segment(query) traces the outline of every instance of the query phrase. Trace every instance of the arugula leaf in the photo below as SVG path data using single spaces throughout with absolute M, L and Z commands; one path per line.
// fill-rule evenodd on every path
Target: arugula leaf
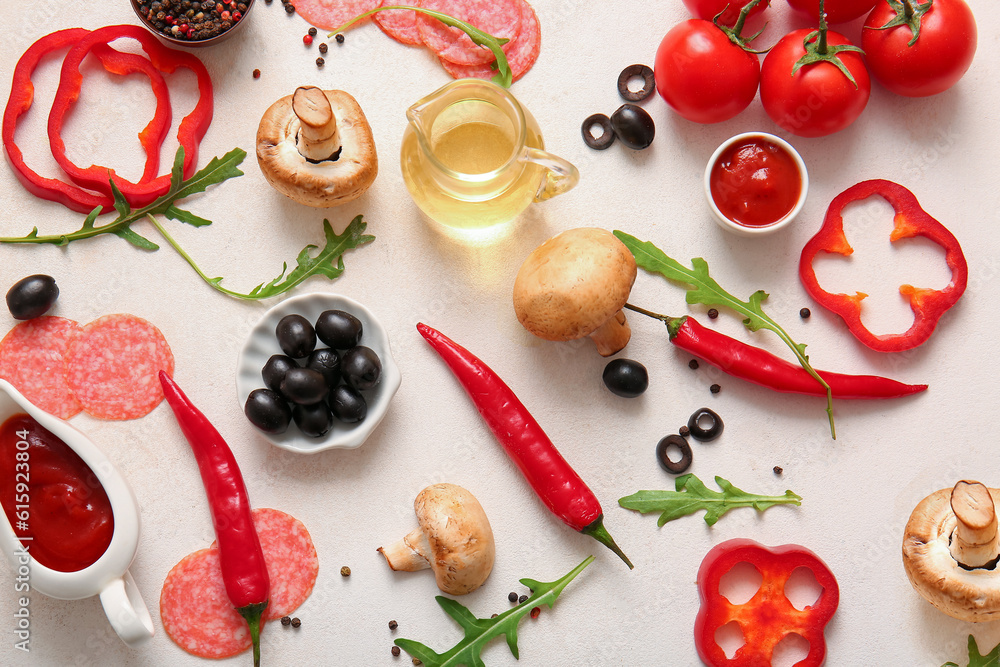
M 967 667 L 996 667 L 1000 666 L 1000 643 L 985 655 L 980 655 L 978 646 L 974 636 L 970 634 L 968 638 L 968 642 L 969 662 Z M 950 661 L 941 666 L 944 667 L 958 667 L 960 666 L 956 663 Z
M 662 275 L 667 279 L 687 286 L 686 303 L 726 307 L 744 316 L 743 323 L 751 333 L 763 329 L 773 331 L 795 354 L 800 364 L 827 392 L 827 412 L 833 440 L 836 436 L 832 406 L 832 391 L 827 383 L 813 369 L 805 353 L 806 345 L 797 343 L 772 319 L 764 312 L 762 304 L 768 295 L 762 290 L 756 291 L 744 302 L 726 291 L 710 276 L 708 264 L 703 258 L 691 259 L 692 268 L 688 268 L 671 258 L 650 242 L 644 242 L 624 232 L 616 230 L 613 234 L 632 252 L 638 266 L 648 271 Z
M 465 607 L 456 601 L 442 596 L 436 596 L 437 604 L 465 630 L 465 637 L 445 653 L 438 653 L 421 643 L 403 638 L 395 640 L 395 644 L 429 667 L 457 667 L 462 664 L 471 667 L 485 667 L 481 654 L 482 649 L 493 638 L 504 635 L 513 656 L 518 660 L 517 634 L 518 624 L 534 607 L 546 604 L 551 608 L 563 589 L 584 569 L 595 559 L 590 556 L 574 569 L 555 582 L 540 582 L 526 578 L 519 581 L 533 592 L 531 597 L 523 603 L 493 618 L 477 618 Z
M 618 503 L 623 507 L 643 513 L 662 512 L 658 520 L 658 526 L 703 509 L 706 511 L 705 520 L 708 525 L 713 525 L 725 514 L 732 509 L 739 507 L 752 507 L 760 512 L 778 504 L 789 504 L 800 505 L 801 497 L 789 490 L 782 496 L 766 496 L 747 493 L 736 487 L 727 480 L 716 475 L 715 480 L 722 492 L 710 491 L 701 480 L 692 474 L 686 474 L 676 478 L 675 491 L 663 490 L 641 490 L 632 495 L 621 498 Z

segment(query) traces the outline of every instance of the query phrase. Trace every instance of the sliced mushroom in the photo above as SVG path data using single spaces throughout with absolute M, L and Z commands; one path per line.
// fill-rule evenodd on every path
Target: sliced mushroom
M 980 622 L 1000 619 L 1000 570 L 995 569 L 1000 553 L 995 505 L 1000 497 L 1000 489 L 994 489 L 973 481 L 960 481 L 951 489 L 942 489 L 922 500 L 914 510 L 906 526 L 903 544 L 904 568 L 914 588 L 933 605 L 948 615 L 962 620 Z
M 372 131 L 360 106 L 350 94 L 337 90 L 324 90 L 309 86 L 297 88 L 294 94 L 278 99 L 263 115 L 257 133 L 257 158 L 264 176 L 275 189 L 300 203 L 315 207 L 331 207 L 356 199 L 366 191 L 377 175 L 378 164 Z
M 546 340 L 566 341 L 588 336 L 592 338 L 602 356 L 609 356 L 623 349 L 630 339 L 630 329 L 622 309 L 626 302 L 637 273 L 635 260 L 627 248 L 610 231 L 594 228 L 580 228 L 566 231 L 548 240 L 533 251 L 522 264 L 515 280 L 513 295 L 514 308 L 520 322 L 528 331 Z
M 447 594 L 458 595 L 469 593 L 482 585 L 492 570 L 495 556 L 495 546 L 492 530 L 482 506 L 470 492 L 457 485 L 442 483 L 429 486 L 420 492 L 413 503 L 419 526 L 395 544 L 377 549 L 386 559 L 391 569 L 398 571 L 417 571 L 430 568 L 434 571 L 438 587 Z

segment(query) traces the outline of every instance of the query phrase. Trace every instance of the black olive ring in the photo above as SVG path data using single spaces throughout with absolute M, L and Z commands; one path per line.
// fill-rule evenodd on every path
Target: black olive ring
M 622 98 L 631 102 L 642 101 L 651 95 L 655 90 L 655 84 L 654 73 L 652 69 L 646 65 L 640 64 L 635 64 L 627 67 L 622 71 L 618 79 L 618 90 Z M 633 91 L 629 89 L 628 84 L 631 79 L 637 76 L 642 77 L 643 81 L 643 87 L 637 91 Z
M 582 126 L 582 133 L 585 143 L 591 148 L 597 150 L 603 150 L 611 146 L 614 141 L 616 136 L 609 117 L 603 114 L 597 113 L 586 118 Z M 596 137 L 591 133 L 591 128 L 596 125 L 600 126 L 603 132 L 600 136 Z
M 672 434 L 661 439 L 656 446 L 656 455 L 659 465 L 668 472 L 674 474 L 679 474 L 683 473 L 691 466 L 693 459 L 692 451 L 690 446 L 684 438 L 676 434 Z M 676 462 L 671 460 L 667 454 L 671 446 L 678 448 L 682 457 Z
M 724 423 L 717 413 L 708 408 L 701 408 L 693 413 L 689 419 L 687 424 L 691 437 L 702 442 L 712 441 L 720 436 L 724 428 Z M 701 420 L 705 418 L 711 420 L 711 425 L 706 428 L 701 426 Z

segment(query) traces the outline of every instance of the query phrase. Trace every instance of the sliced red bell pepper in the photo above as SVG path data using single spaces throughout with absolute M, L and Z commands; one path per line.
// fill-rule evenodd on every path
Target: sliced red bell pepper
M 771 664 L 774 648 L 787 634 L 797 634 L 809 642 L 809 651 L 805 658 L 795 663 L 796 667 L 817 667 L 824 663 L 826 652 L 824 629 L 839 605 L 839 587 L 832 573 L 822 560 L 811 551 L 798 545 L 787 545 L 771 548 L 747 539 L 732 539 L 718 545 L 708 552 L 699 569 L 697 580 L 701 605 L 695 623 L 695 645 L 701 660 L 711 667 L 764 667 Z M 745 561 L 759 570 L 762 577 L 760 588 L 746 604 L 732 604 L 720 591 L 720 580 L 735 566 Z M 785 586 L 792 572 L 801 566 L 811 571 L 822 590 L 816 602 L 800 610 L 796 609 L 784 594 Z M 742 631 L 745 642 L 729 659 L 715 638 L 716 630 L 734 620 Z
M 149 157 L 151 149 L 157 154 L 156 167 L 150 172 L 149 167 L 140 182 L 133 183 L 117 175 L 113 169 L 96 166 L 83 169 L 73 164 L 66 155 L 65 144 L 60 134 L 65 117 L 79 96 L 83 78 L 80 72 L 80 64 L 90 51 L 119 39 L 128 38 L 136 40 L 149 57 L 152 69 L 168 75 L 179 68 L 189 69 L 197 76 L 200 97 L 192 112 L 181 121 L 177 134 L 178 143 L 185 149 L 183 173 L 185 178 L 190 177 L 196 168 L 198 147 L 211 121 L 213 109 L 212 86 L 207 70 L 198 58 L 190 54 L 165 47 L 144 28 L 130 25 L 116 25 L 98 29 L 80 39 L 67 55 L 63 63 L 59 85 L 48 120 L 48 134 L 52 153 L 57 162 L 75 183 L 109 196 L 112 194 L 108 178 L 113 179 L 116 186 L 133 207 L 146 205 L 169 191 L 170 173 L 146 181 L 146 176 L 157 173 L 159 145 L 169 127 L 169 98 L 165 84 L 161 88 L 156 85 L 156 78 L 150 75 L 158 102 L 157 115 L 161 114 L 160 105 L 166 103 L 167 116 L 166 127 L 162 128 L 154 121 L 139 135 Z M 123 63 L 129 54 L 112 51 L 123 59 L 112 59 L 112 66 Z M 159 134 L 158 142 L 152 141 Z
M 950 231 L 922 209 L 913 193 L 904 187 L 888 180 L 876 179 L 859 183 L 844 191 L 831 202 L 821 229 L 804 246 L 800 259 L 799 274 L 804 287 L 819 304 L 842 317 L 852 334 L 871 349 L 884 352 L 903 351 L 919 346 L 930 337 L 943 313 L 956 303 L 966 289 L 968 277 L 968 265 L 958 241 Z M 858 291 L 855 295 L 825 292 L 820 286 L 813 265 L 816 255 L 821 251 L 849 256 L 853 251 L 844 233 L 842 212 L 847 205 L 877 195 L 883 198 L 895 209 L 894 226 L 889 238 L 891 243 L 900 239 L 922 236 L 944 248 L 946 263 L 952 273 L 950 283 L 942 290 L 920 288 L 905 284 L 898 289 L 909 301 L 915 318 L 912 326 L 905 333 L 878 335 L 873 333 L 861 322 L 861 302 L 867 295 Z

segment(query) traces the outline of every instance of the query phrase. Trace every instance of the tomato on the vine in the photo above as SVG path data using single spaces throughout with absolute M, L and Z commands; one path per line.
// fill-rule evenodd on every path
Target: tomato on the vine
M 860 17 L 871 11 L 877 0 L 826 0 L 825 7 L 828 23 L 841 23 L 851 21 Z M 789 5 L 795 9 L 806 14 L 815 20 L 819 21 L 819 0 L 788 0 Z
M 691 13 L 698 18 L 711 21 L 718 15 L 722 13 L 719 17 L 719 22 L 725 25 L 734 25 L 738 18 L 741 8 L 750 0 L 683 0 L 684 4 Z M 770 0 L 763 0 L 750 10 L 748 17 L 760 15 L 769 5 Z
M 820 137 L 840 131 L 855 121 L 867 104 L 870 94 L 870 79 L 860 52 L 843 35 L 825 30 L 825 22 L 821 21 L 821 29 L 817 31 L 802 29 L 787 34 L 770 50 L 763 63 L 761 71 L 761 101 L 769 117 L 782 128 L 802 137 Z
M 953 86 L 965 73 L 971 65 L 977 46 L 977 28 L 971 9 L 963 0 L 931 0 L 925 4 L 918 4 L 912 0 L 879 0 L 866 21 L 862 34 L 862 43 L 872 75 L 888 90 L 904 96 L 919 97 L 937 94 Z

